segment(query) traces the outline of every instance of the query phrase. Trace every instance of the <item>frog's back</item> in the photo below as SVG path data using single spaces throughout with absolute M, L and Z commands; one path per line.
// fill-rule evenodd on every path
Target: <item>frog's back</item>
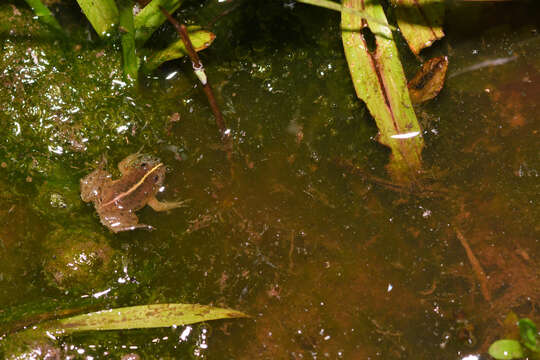
M 164 173 L 164 169 L 157 169 L 150 173 L 146 169 L 141 167 L 132 169 L 131 171 L 123 175 L 120 179 L 116 180 L 108 187 L 103 191 L 103 205 L 110 203 L 110 205 L 115 206 L 120 209 L 128 209 L 132 211 L 136 211 L 144 207 L 147 203 L 157 192 L 163 181 Z

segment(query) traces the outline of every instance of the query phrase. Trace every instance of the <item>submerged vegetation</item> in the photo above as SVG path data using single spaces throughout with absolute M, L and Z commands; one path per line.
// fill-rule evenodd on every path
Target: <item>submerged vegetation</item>
M 341 7 L 332 6 L 330 1 L 310 1 L 306 3 L 341 11 L 343 42 L 353 83 L 358 97 L 366 103 L 379 128 L 379 141 L 391 149 L 389 171 L 394 180 L 406 183 L 414 183 L 421 170 L 421 154 L 423 147 L 422 133 L 410 100 L 405 77 L 391 30 L 380 3 L 346 0 Z M 141 58 L 137 55 L 136 44 L 140 48 L 165 21 L 167 15 L 181 7 L 182 0 L 154 0 L 147 3 L 141 2 L 142 9 L 134 16 L 134 3 L 130 0 L 120 1 L 120 12 L 114 0 L 78 0 L 79 4 L 97 33 L 102 38 L 111 37 L 117 26 L 121 39 L 124 76 L 136 81 Z M 442 25 L 444 6 L 440 0 L 426 0 L 419 2 L 396 1 L 392 3 L 397 7 L 396 16 L 411 49 L 415 54 L 443 36 Z M 141 67 L 146 71 L 154 70 L 165 61 L 176 59 L 188 53 L 187 37 L 154 55 Z M 199 30 L 193 36 L 194 48 L 199 51 L 209 46 L 215 36 L 211 32 Z M 35 0 L 38 11 L 47 15 L 39 17 L 47 24 L 57 27 L 50 14 L 43 10 L 44 6 Z M 440 85 L 431 98 L 441 90 L 444 74 L 439 79 Z M 193 63 L 202 69 L 202 65 L 190 55 Z M 209 100 L 214 108 L 216 102 Z M 374 38 L 370 44 L 369 36 Z
M 498 28 L 485 35 L 491 57 L 472 64 L 478 41 L 464 49 L 455 39 L 442 42 L 443 1 L 277 1 L 150 1 L 78 0 L 78 5 L 60 1 L 15 1 L 0 5 L 2 52 L 0 59 L 1 108 L 0 181 L 0 242 L 3 261 L 0 265 L 1 344 L 4 357 L 71 354 L 83 349 L 91 356 L 153 356 L 175 352 L 196 357 L 281 358 L 365 358 L 381 354 L 385 357 L 463 358 L 468 353 L 488 352 L 501 359 L 537 354 L 537 330 L 532 320 L 514 318 L 507 322 L 519 325 L 521 336 L 502 332 L 496 322 L 511 310 L 535 320 L 540 298 L 535 241 L 539 213 L 534 198 L 538 168 L 534 138 L 534 99 L 540 66 L 528 55 L 538 48 L 537 28 L 520 27 L 512 32 Z M 80 180 L 100 170 L 111 181 L 126 174 L 114 165 L 135 152 L 162 159 L 158 164 L 141 164 L 139 173 L 110 196 L 87 206 L 81 199 Z M 103 208 L 140 191 L 147 197 L 137 198 L 129 213 L 156 199 L 189 200 L 189 206 L 160 216 L 141 209 L 141 222 L 154 232 L 137 230 L 114 234 L 99 223 L 108 216 L 128 230 L 137 227 Z M 213 331 L 217 350 L 207 350 L 212 327 L 205 321 L 246 317 L 253 314 L 249 321 L 218 322 Z M 156 178 L 148 192 L 144 182 L 167 172 L 167 181 Z M 492 66 L 508 66 L 507 75 L 499 77 Z M 94 195 L 101 196 L 105 182 L 98 182 Z M 153 328 L 135 333 L 126 329 Z M 188 55 L 191 61 L 172 61 Z
M 491 356 L 497 360 L 512 359 L 518 359 L 526 357 L 536 359 L 540 356 L 540 349 L 538 341 L 538 336 L 539 334 L 535 323 L 531 320 L 527 318 L 523 318 L 518 320 L 516 315 L 512 312 L 506 318 L 505 323 L 515 327 L 509 329 L 512 337 L 517 327 L 519 330 L 519 339 L 504 339 L 498 340 L 491 344 L 488 351 Z
M 172 12 L 178 9 L 182 2 L 181 0 L 153 0 L 145 6 L 135 15 L 134 1 L 128 0 L 123 0 L 119 2 L 120 11 L 114 0 L 102 0 L 96 1 L 78 0 L 79 5 L 98 35 L 103 39 L 120 36 L 121 42 L 124 74 L 128 80 L 137 82 L 139 67 L 146 71 L 152 71 L 163 63 L 187 55 L 187 51 L 182 41 L 176 41 L 158 54 L 147 56 L 152 60 L 147 60 L 146 56 L 141 56 L 144 52 L 143 46 L 157 29 L 165 22 L 166 18 L 161 9 Z M 191 35 L 197 51 L 207 48 L 215 38 L 211 32 L 194 27 Z

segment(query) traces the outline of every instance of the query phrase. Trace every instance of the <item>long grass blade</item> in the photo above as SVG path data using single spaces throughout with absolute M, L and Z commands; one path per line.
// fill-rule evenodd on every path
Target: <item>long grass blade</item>
M 172 303 L 170 304 L 160 304 L 146 305 L 109 309 L 70 317 L 59 320 L 52 320 L 29 327 L 25 330 L 11 334 L 3 338 L 0 344 L 0 354 L 11 359 L 23 359 L 19 355 L 27 350 L 29 346 L 39 343 L 46 344 L 63 336 L 82 331 L 93 331 L 142 329 L 188 325 L 200 322 L 222 319 L 245 318 L 250 317 L 241 311 L 196 304 L 184 304 Z
M 135 41 L 135 35 L 133 15 L 133 2 L 130 0 L 119 0 L 119 15 L 121 39 L 123 62 L 123 67 L 124 75 L 128 81 L 136 82 L 138 73 L 138 59 L 136 54 Z
M 65 34 L 63 29 L 58 22 L 49 9 L 39 0 L 25 0 L 26 2 L 32 9 L 40 21 L 44 23 L 59 32 Z
M 244 318 L 249 316 L 239 311 L 196 304 L 154 304 L 152 305 L 145 305 L 112 309 L 75 316 L 57 321 L 54 325 L 63 333 L 70 333 L 82 331 L 99 330 L 116 330 L 150 328 L 167 327 L 175 325 L 186 325 L 206 321 L 229 318 Z
M 388 28 L 378 25 L 382 22 L 387 22 L 382 6 L 377 1 L 345 0 L 344 6 L 367 11 L 370 16 L 378 19 L 378 23 L 367 22 L 375 37 L 375 49 L 371 51 L 364 35 L 361 30 L 364 24 L 363 15 L 359 16 L 346 12 L 342 12 L 342 28 L 349 29 L 342 32 L 342 39 L 349 68 L 357 96 L 364 101 L 375 120 L 379 129 L 378 141 L 389 147 L 392 153 L 388 167 L 390 175 L 396 180 L 403 182 L 409 182 L 413 180 L 417 170 L 421 168 L 421 153 L 423 146 L 421 130 L 411 103 L 403 70 L 392 34 Z
M 105 38 L 111 36 L 113 28 L 118 24 L 119 16 L 118 9 L 114 0 L 77 0 L 77 2 L 97 33 L 101 38 Z

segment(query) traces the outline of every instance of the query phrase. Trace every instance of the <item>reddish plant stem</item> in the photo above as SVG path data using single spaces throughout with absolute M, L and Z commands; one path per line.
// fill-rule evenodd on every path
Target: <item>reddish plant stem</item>
M 195 71 L 200 70 L 204 71 L 202 63 L 196 52 L 188 35 L 186 26 L 177 22 L 166 9 L 160 6 L 160 9 L 167 18 L 169 22 L 173 25 L 181 38 L 187 50 Z M 203 89 L 206 95 L 211 108 L 216 120 L 216 124 L 220 131 L 222 137 L 226 137 L 226 127 L 220 110 L 214 97 L 212 89 L 208 80 L 200 82 L 203 84 Z
M 239 2 L 238 2 L 218 15 L 213 19 L 206 25 L 206 28 L 210 28 L 223 17 L 229 14 L 233 11 L 240 7 L 241 3 Z

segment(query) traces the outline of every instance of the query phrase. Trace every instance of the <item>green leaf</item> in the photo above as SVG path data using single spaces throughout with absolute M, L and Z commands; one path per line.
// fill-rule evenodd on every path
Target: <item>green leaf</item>
M 100 307 L 97 299 L 91 298 L 66 299 L 48 298 L 44 298 L 39 301 L 20 304 L 5 308 L 0 311 L 0 333 L 11 333 L 16 332 L 30 325 L 75 314 L 80 314 Z
M 25 0 L 26 2 L 32 9 L 40 21 L 61 33 L 64 34 L 64 31 L 51 12 L 40 0 Z
M 165 49 L 157 52 L 148 58 L 147 62 L 143 66 L 143 72 L 148 73 L 154 70 L 166 61 L 177 59 L 187 55 L 187 51 L 182 40 L 179 39 Z M 203 30 L 194 30 L 193 26 L 188 29 L 190 39 L 196 51 L 199 51 L 207 48 L 212 43 L 216 36 L 211 32 Z
M 114 0 L 77 0 L 77 2 L 97 33 L 101 38 L 105 38 L 111 35 L 113 28 L 117 25 L 119 17 L 119 12 Z
M 183 0 L 153 0 L 137 14 L 134 21 L 135 31 L 135 38 L 137 46 L 141 46 L 149 39 L 153 32 L 157 30 L 166 20 L 165 14 L 164 16 L 159 7 L 162 7 L 171 14 L 179 8 Z
M 505 339 L 495 341 L 489 348 L 488 351 L 489 355 L 496 359 L 500 360 L 524 358 L 523 350 L 519 342 L 515 340 Z
M 160 304 L 146 305 L 109 309 L 75 316 L 58 320 L 49 321 L 33 326 L 29 326 L 26 330 L 11 334 L 0 343 L 1 350 L 8 354 L 15 354 L 10 358 L 20 358 L 15 355 L 25 351 L 29 345 L 37 343 L 49 343 L 53 339 L 76 332 L 86 331 L 119 330 L 166 327 L 187 325 L 199 322 L 232 318 L 245 318 L 250 316 L 235 310 L 195 304 L 176 304 Z
M 440 39 L 445 36 L 442 27 L 445 6 L 443 0 L 392 0 L 392 4 L 396 6 L 396 16 L 399 27 L 411 50 L 417 55 L 423 48 L 428 47 L 435 41 Z
M 175 325 L 186 325 L 204 321 L 228 318 L 237 318 L 248 317 L 248 315 L 238 311 L 222 308 L 217 308 L 209 306 L 196 304 L 155 304 L 111 309 L 76 316 L 56 321 L 53 327 L 57 328 L 63 334 L 81 331 L 98 330 L 116 330 L 150 328 L 167 327 Z
M 379 142 L 391 148 L 392 154 L 388 167 L 390 173 L 395 180 L 408 182 L 412 180 L 421 166 L 421 152 L 424 145 L 420 127 L 412 106 L 407 87 L 407 83 L 391 31 L 386 27 L 367 21 L 370 29 L 374 35 L 376 48 L 371 52 L 366 38 L 362 32 L 362 17 L 342 11 L 342 39 L 349 68 L 357 96 L 364 101 L 375 120 L 379 129 Z M 364 11 L 379 22 L 386 22 L 386 18 L 381 5 L 377 1 L 343 0 L 343 6 Z
M 123 62 L 124 77 L 128 80 L 135 82 L 137 81 L 138 69 L 138 60 L 135 47 L 135 35 L 133 15 L 133 2 L 130 0 L 119 0 L 120 8 L 120 27 Z
M 538 344 L 537 338 L 538 332 L 537 328 L 534 322 L 527 318 L 523 318 L 518 321 L 518 325 L 520 332 L 521 338 L 524 345 L 531 350 L 536 352 L 540 351 Z

